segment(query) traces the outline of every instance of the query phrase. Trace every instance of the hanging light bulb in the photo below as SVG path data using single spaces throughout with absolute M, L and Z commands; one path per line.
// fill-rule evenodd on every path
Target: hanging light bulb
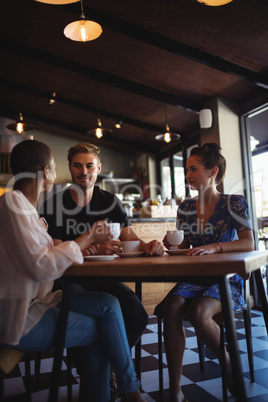
M 170 131 L 168 124 L 166 124 L 166 133 L 164 135 L 164 140 L 167 144 L 168 143 L 171 141 L 171 135 L 169 131 Z
M 160 134 L 155 137 L 156 140 L 160 141 L 164 141 L 167 143 L 168 143 L 173 140 L 179 140 L 180 138 L 180 134 L 170 133 L 170 129 L 168 124 L 167 121 L 167 113 L 166 104 L 165 106 L 165 113 L 166 123 L 165 130 L 166 130 L 164 134 Z
M 98 139 L 102 138 L 104 134 L 108 133 L 112 133 L 112 131 L 111 129 L 107 129 L 102 127 L 102 123 L 100 118 L 98 118 L 97 128 L 88 131 L 87 134 L 92 135 L 90 134 L 94 134 Z
M 102 120 L 98 119 L 98 126 L 95 131 L 95 134 L 98 139 L 99 139 L 103 136 L 102 127 L 101 129 L 102 125 L 101 121 Z
M 219 6 L 227 4 L 233 1 L 234 0 L 196 0 L 199 2 L 205 5 L 212 6 Z
M 6 126 L 9 130 L 16 131 L 20 134 L 21 134 L 25 131 L 33 130 L 34 126 L 28 123 L 25 123 L 23 120 L 23 116 L 21 112 L 19 115 L 19 118 L 16 123 L 13 123 Z
M 80 20 L 76 21 L 75 21 L 67 25 L 64 30 L 64 35 L 68 38 L 74 41 L 78 41 L 83 42 L 94 40 L 100 36 L 102 32 L 102 28 L 99 24 L 95 22 L 90 20 L 86 20 L 83 8 L 83 4 L 81 0 L 81 13 Z

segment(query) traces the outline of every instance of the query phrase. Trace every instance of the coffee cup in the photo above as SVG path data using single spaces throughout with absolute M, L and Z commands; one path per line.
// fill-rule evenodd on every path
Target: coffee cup
M 112 240 L 117 240 L 120 235 L 121 230 L 120 225 L 121 224 L 117 222 L 113 222 L 111 223 L 107 223 L 107 224 L 110 228 L 111 233 L 112 237 Z
M 130 241 L 122 241 L 123 254 L 124 253 L 128 253 L 139 252 L 140 242 L 141 241 L 132 240 Z
M 184 231 L 182 230 L 169 230 L 171 231 L 167 231 L 166 236 L 167 234 L 167 241 L 172 245 L 177 245 L 181 244 L 184 238 Z

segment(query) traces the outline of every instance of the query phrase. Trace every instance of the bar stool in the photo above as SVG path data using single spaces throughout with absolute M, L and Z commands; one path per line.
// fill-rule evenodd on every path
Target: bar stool
M 0 348 L 0 402 L 4 402 L 4 380 L 13 370 L 21 360 L 24 356 L 25 360 L 25 379 L 26 401 L 31 402 L 31 385 L 30 366 L 30 362 L 28 354 L 26 352 L 19 350 L 7 348 Z
M 248 357 L 249 366 L 251 382 L 255 381 L 254 373 L 253 352 L 252 342 L 251 321 L 250 293 L 249 290 L 249 281 L 248 279 L 244 281 L 244 286 L 245 292 L 244 292 L 246 307 L 243 311 L 243 314 L 245 329 Z M 223 400 L 224 402 L 228 401 L 227 390 L 227 379 L 224 355 L 225 351 L 225 334 L 223 316 L 221 312 L 212 318 L 217 322 L 220 327 L 221 334 L 220 343 L 221 362 L 222 376 L 222 384 Z M 163 317 L 155 310 L 155 314 L 158 320 L 158 347 L 159 369 L 159 387 L 160 395 L 164 394 L 163 393 L 163 369 L 162 346 L 162 321 Z M 205 368 L 205 345 L 200 342 L 198 338 L 197 339 L 200 367 L 201 372 L 204 372 Z M 241 312 L 242 311 L 238 311 L 234 314 Z M 187 320 L 187 317 L 184 319 Z

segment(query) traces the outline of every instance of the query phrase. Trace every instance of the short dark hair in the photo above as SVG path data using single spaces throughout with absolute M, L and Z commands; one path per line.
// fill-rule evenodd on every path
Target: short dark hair
M 97 159 L 99 164 L 101 162 L 100 157 L 100 148 L 90 143 L 79 143 L 81 144 L 77 144 L 70 148 L 68 152 L 68 159 L 69 165 L 71 165 L 73 156 L 78 153 L 80 153 L 93 154 Z
M 190 155 L 191 156 L 195 155 L 201 158 L 201 162 L 206 169 L 211 169 L 215 166 L 219 167 L 218 168 L 218 173 L 216 177 L 216 183 L 219 184 L 223 182 L 225 176 L 226 168 L 226 161 L 225 157 L 221 154 L 221 147 L 215 143 L 206 143 L 201 147 L 196 147 L 192 148 Z
M 10 164 L 13 175 L 15 175 L 26 172 L 36 173 L 41 170 L 48 166 L 51 161 L 52 153 L 51 149 L 45 144 L 39 141 L 35 140 L 24 140 L 13 148 L 11 153 Z

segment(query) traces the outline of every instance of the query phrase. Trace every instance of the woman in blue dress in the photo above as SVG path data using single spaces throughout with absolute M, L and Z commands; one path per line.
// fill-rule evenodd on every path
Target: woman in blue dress
M 187 173 L 186 177 L 191 189 L 198 191 L 198 197 L 186 200 L 179 205 L 177 220 L 177 228 L 184 230 L 184 240 L 178 247 L 184 249 L 189 249 L 185 254 L 189 256 L 201 256 L 206 254 L 236 251 L 250 251 L 254 249 L 254 244 L 251 227 L 249 222 L 247 202 L 243 196 L 222 194 L 217 190 L 217 186 L 223 181 L 226 168 L 226 161 L 220 152 L 221 148 L 213 143 L 193 148 L 187 163 Z M 198 338 L 220 359 L 220 328 L 212 318 L 222 311 L 218 285 L 195 281 L 192 283 L 178 283 L 169 293 L 162 303 L 164 307 L 164 336 L 170 383 L 170 402 L 181 402 L 185 401 L 181 388 L 181 380 L 183 357 L 185 346 L 185 333 L 183 325 L 183 320 L 186 314 L 188 319 L 194 327 Z M 235 275 L 230 278 L 230 285 L 234 312 L 244 307 L 244 297 L 243 280 L 239 275 Z M 232 387 L 231 380 L 231 368 L 228 354 L 226 352 L 226 361 L 228 373 L 228 385 L 230 392 Z M 163 241 L 168 250 L 171 246 L 165 237 Z

